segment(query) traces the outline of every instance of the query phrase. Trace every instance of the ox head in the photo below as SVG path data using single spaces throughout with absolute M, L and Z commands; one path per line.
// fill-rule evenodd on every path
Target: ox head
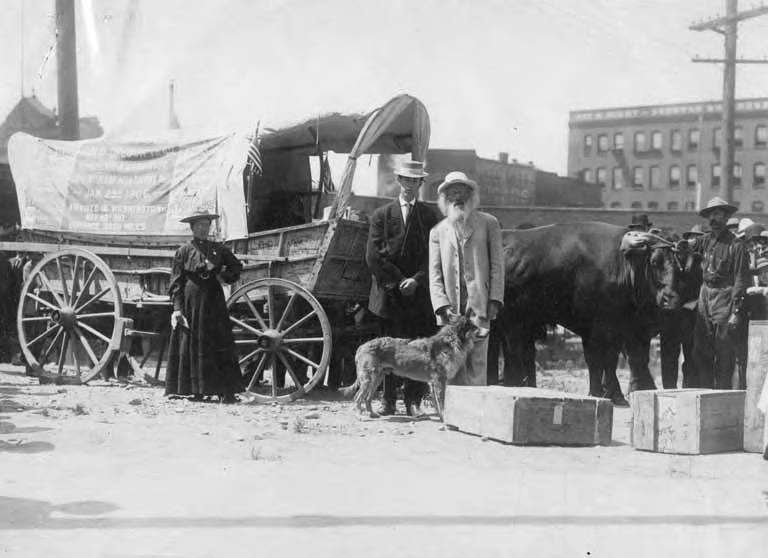
M 683 251 L 682 243 L 676 244 L 660 235 L 637 231 L 630 231 L 623 236 L 621 243 L 621 249 L 629 265 L 629 279 L 636 305 L 641 306 L 653 305 L 660 309 L 671 310 L 680 307 L 680 299 L 678 284 L 681 273 L 691 264 L 692 255 Z

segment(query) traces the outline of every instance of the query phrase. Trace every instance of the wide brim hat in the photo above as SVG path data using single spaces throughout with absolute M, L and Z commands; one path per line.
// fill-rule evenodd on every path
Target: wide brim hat
M 687 239 L 693 237 L 697 237 L 706 234 L 700 225 L 694 225 L 691 230 L 683 232 L 682 235 L 683 239 Z
M 455 184 L 463 184 L 469 187 L 471 190 L 476 191 L 478 187 L 477 182 L 471 179 L 464 173 L 460 171 L 454 171 L 448 173 L 445 177 L 444 181 L 437 187 L 437 194 L 440 195 L 444 189 Z
M 428 174 L 424 169 L 424 163 L 420 161 L 403 161 L 395 168 L 394 173 L 397 175 L 410 178 L 424 178 L 428 176 Z
M 713 211 L 717 209 L 723 209 L 729 215 L 737 211 L 737 207 L 728 203 L 723 199 L 719 197 L 714 197 L 708 201 L 707 206 L 699 211 L 699 216 L 706 218 Z
M 220 215 L 215 213 L 210 212 L 207 208 L 197 208 L 193 213 L 179 220 L 183 223 L 191 223 L 195 221 L 203 219 L 214 220 L 220 218 Z

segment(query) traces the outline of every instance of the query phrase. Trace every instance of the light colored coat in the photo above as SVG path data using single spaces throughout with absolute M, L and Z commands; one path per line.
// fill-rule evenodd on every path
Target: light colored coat
M 496 218 L 486 213 L 476 211 L 468 218 L 464 237 L 461 241 L 464 248 L 464 277 L 467 289 L 467 308 L 471 308 L 478 317 L 478 326 L 489 328 L 488 312 L 489 302 L 493 300 L 503 303 L 504 293 L 504 264 L 500 225 Z M 458 239 L 454 227 L 444 218 L 431 230 L 429 248 L 429 282 L 432 305 L 435 312 L 449 305 L 455 313 L 459 313 L 460 285 L 459 252 Z M 444 325 L 439 315 L 438 324 Z

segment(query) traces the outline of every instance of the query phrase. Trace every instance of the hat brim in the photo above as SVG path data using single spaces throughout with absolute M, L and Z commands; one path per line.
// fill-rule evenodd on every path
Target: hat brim
M 631 230 L 639 229 L 643 228 L 649 228 L 654 224 L 649 222 L 650 223 L 644 224 L 629 224 L 627 227 Z
M 687 231 L 681 234 L 683 239 L 687 239 L 693 237 L 697 237 L 702 236 L 707 233 L 705 233 L 700 231 Z
M 443 190 L 454 184 L 462 184 L 468 186 L 473 190 L 477 190 L 478 186 L 476 182 L 470 179 L 452 179 L 454 180 L 447 181 L 440 184 L 437 189 L 437 195 L 441 194 Z
M 426 178 L 430 174 L 422 171 L 420 172 L 415 172 L 400 170 L 396 170 L 394 173 L 399 176 L 410 178 Z
M 186 217 L 180 220 L 180 222 L 185 223 L 191 223 L 195 221 L 204 219 L 213 220 L 220 218 L 220 215 L 211 213 L 205 214 L 198 214 Z
M 711 212 L 715 210 L 720 209 L 724 210 L 729 215 L 737 211 L 739 209 L 734 206 L 729 204 L 724 205 L 719 205 L 707 208 L 701 209 L 699 212 L 699 216 L 706 218 Z

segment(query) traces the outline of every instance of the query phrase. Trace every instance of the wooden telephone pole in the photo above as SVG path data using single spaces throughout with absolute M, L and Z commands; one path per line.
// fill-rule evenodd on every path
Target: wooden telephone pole
M 689 29 L 698 31 L 711 30 L 724 35 L 725 58 L 721 59 L 715 59 L 694 57 L 692 62 L 703 63 L 724 63 L 723 80 L 723 145 L 721 149 L 721 180 L 724 186 L 723 197 L 730 204 L 733 200 L 733 177 L 735 142 L 734 136 L 735 100 L 735 84 L 736 64 L 740 63 L 759 64 L 766 64 L 768 60 L 736 59 L 738 26 L 740 21 L 768 14 L 768 7 L 762 6 L 738 13 L 738 0 L 726 0 L 726 15 L 692 25 Z

